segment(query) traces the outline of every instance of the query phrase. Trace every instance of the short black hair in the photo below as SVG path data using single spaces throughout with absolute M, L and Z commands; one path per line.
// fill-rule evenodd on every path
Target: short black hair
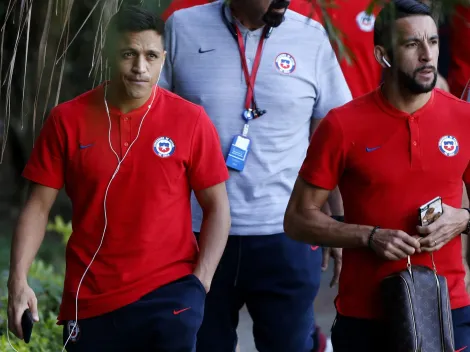
M 374 27 L 374 45 L 379 45 L 384 47 L 388 51 L 392 50 L 393 38 L 395 30 L 394 25 L 396 20 L 412 16 L 423 15 L 432 17 L 432 12 L 430 7 L 420 1 L 414 0 L 392 0 L 383 6 L 376 19 Z
M 165 25 L 164 21 L 155 14 L 147 10 L 140 6 L 132 5 L 123 6 L 110 20 L 106 30 L 106 37 L 104 51 L 105 55 L 109 57 L 109 55 L 114 53 L 115 46 L 122 34 L 130 32 L 140 32 L 148 30 L 152 30 L 158 33 L 162 38 L 162 44 L 164 44 L 164 34 Z

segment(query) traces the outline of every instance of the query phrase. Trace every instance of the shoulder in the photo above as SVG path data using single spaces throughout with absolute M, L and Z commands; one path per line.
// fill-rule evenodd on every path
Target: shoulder
M 303 34 L 311 39 L 313 38 L 317 38 L 328 39 L 327 33 L 325 29 L 321 23 L 313 19 L 298 13 L 291 10 L 287 10 L 285 16 L 285 20 L 283 24 L 289 29 L 302 31 Z
M 360 124 L 363 120 L 367 121 L 369 118 L 368 114 L 372 111 L 375 112 L 377 107 L 375 97 L 376 92 L 375 90 L 369 93 L 351 100 L 343 105 L 332 109 L 331 111 L 334 117 L 333 118 L 337 120 L 339 124 L 343 125 L 354 124 Z
M 219 0 L 214 2 L 201 5 L 193 6 L 175 11 L 168 19 L 167 24 L 171 26 L 177 26 L 179 27 L 186 26 L 186 27 L 197 24 L 204 24 L 206 20 L 214 20 L 214 16 L 220 16 L 222 15 L 220 11 L 222 4 Z
M 161 100 L 160 104 L 164 106 L 165 110 L 169 110 L 173 118 L 190 118 L 194 121 L 194 118 L 204 114 L 202 106 L 193 103 L 163 88 L 159 87 L 159 92 L 161 95 Z
M 72 99 L 61 103 L 51 109 L 50 116 L 57 122 L 62 122 L 65 120 L 78 119 L 86 109 L 92 109 L 100 103 L 100 97 L 104 100 L 104 93 L 103 84 L 93 89 L 83 93 Z
M 441 119 L 443 124 L 449 125 L 458 126 L 468 132 L 470 128 L 470 103 L 458 98 L 451 94 L 437 88 L 434 90 L 435 94 L 434 110 L 436 113 L 436 118 Z
M 465 109 L 469 109 L 470 105 L 469 103 L 463 100 L 458 98 L 450 93 L 444 91 L 438 88 L 434 89 L 436 101 L 440 103 L 442 102 L 446 102 L 446 103 L 451 105 L 452 106 L 459 107 Z

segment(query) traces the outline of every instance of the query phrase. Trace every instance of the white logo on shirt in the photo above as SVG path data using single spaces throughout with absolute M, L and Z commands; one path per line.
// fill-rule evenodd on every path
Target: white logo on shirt
M 439 141 L 438 145 L 440 150 L 445 156 L 450 157 L 454 156 L 458 153 L 459 149 L 459 144 L 457 140 L 454 136 L 446 135 L 448 136 L 443 136 Z
M 280 72 L 284 74 L 288 74 L 292 73 L 295 69 L 296 65 L 296 62 L 293 56 L 287 53 L 281 53 L 276 57 L 275 62 L 276 67 Z
M 153 149 L 156 154 L 161 157 L 164 158 L 171 156 L 174 152 L 175 150 L 175 145 L 172 139 L 164 136 L 165 137 L 160 137 L 156 139 L 153 145 Z
M 374 27 L 375 19 L 375 15 L 373 14 L 367 14 L 366 11 L 362 11 L 357 15 L 356 20 L 358 25 L 361 30 L 365 32 L 369 32 L 373 31 Z

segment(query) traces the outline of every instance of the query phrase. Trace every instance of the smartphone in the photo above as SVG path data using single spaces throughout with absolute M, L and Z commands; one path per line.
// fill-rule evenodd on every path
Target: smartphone
M 23 314 L 22 317 L 21 324 L 23 332 L 23 335 L 25 343 L 29 343 L 31 337 L 34 321 L 31 313 L 29 309 L 26 309 Z
M 423 205 L 419 208 L 419 219 L 422 226 L 427 226 L 431 224 L 437 220 L 441 216 L 443 212 L 442 201 L 441 197 L 438 196 L 427 203 Z

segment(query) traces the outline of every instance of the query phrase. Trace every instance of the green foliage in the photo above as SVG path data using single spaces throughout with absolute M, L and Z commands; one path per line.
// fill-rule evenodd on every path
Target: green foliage
M 66 245 L 73 231 L 71 222 L 65 223 L 62 217 L 60 216 L 56 216 L 54 220 L 56 221 L 53 223 L 49 222 L 47 226 L 47 231 L 53 231 L 57 233 L 62 236 L 63 242 Z
M 62 347 L 62 326 L 57 326 L 57 316 L 61 299 L 61 295 L 63 282 L 63 273 L 57 273 L 51 265 L 47 265 L 42 260 L 37 260 L 32 265 L 28 281 L 35 292 L 37 296 L 40 321 L 34 325 L 32 338 L 28 345 L 19 340 L 10 332 L 10 340 L 16 350 L 19 352 L 35 351 L 40 352 L 50 352 L 61 351 Z M 10 346 L 6 334 L 6 322 L 7 292 L 6 288 L 7 284 L 8 273 L 6 270 L 1 273 L 0 280 L 0 351 L 13 351 Z
M 14 347 L 19 352 L 25 352 L 29 351 L 40 352 L 53 352 L 62 350 L 62 326 L 57 325 L 57 316 L 59 311 L 62 295 L 64 275 L 64 266 L 62 260 L 50 260 L 58 256 L 58 251 L 62 254 L 65 246 L 72 232 L 72 227 L 71 222 L 65 223 L 62 217 L 56 216 L 53 222 L 49 222 L 46 229 L 59 235 L 61 240 L 60 245 L 51 238 L 42 247 L 37 260 L 32 263 L 27 281 L 37 296 L 40 321 L 34 325 L 32 338 L 29 344 L 19 340 L 10 332 L 10 340 Z M 8 269 L 0 271 L 0 352 L 13 351 L 10 346 L 6 334 L 6 323 L 7 291 Z M 46 263 L 44 259 L 48 261 L 53 262 L 55 266 Z M 4 243 L 4 249 L 9 248 L 9 244 Z M 5 262 L 0 267 L 6 268 Z

